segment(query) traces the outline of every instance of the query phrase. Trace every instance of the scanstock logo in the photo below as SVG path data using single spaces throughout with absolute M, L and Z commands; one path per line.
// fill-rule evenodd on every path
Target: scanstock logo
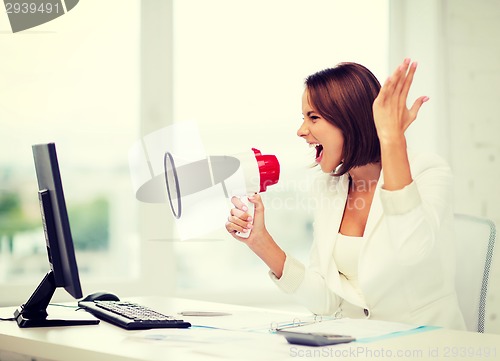
M 12 30 L 14 33 L 35 27 L 48 22 L 63 15 L 72 9 L 78 4 L 79 0 L 4 0 L 5 7 L 10 23 Z

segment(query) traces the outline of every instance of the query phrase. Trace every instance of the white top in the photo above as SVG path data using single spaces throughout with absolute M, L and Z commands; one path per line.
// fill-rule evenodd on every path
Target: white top
M 357 287 L 358 283 L 358 268 L 359 256 L 363 243 L 363 237 L 348 236 L 338 233 L 333 252 L 333 256 L 339 272 L 342 274 Z
M 358 272 L 359 257 L 364 241 L 364 237 L 350 236 L 343 235 L 339 231 L 333 251 L 333 255 L 334 261 L 337 265 L 339 274 L 347 279 L 357 294 L 364 300 L 363 293 L 359 285 Z M 358 306 L 350 305 L 343 301 L 339 310 L 342 316 L 349 317 L 363 317 L 363 309 Z

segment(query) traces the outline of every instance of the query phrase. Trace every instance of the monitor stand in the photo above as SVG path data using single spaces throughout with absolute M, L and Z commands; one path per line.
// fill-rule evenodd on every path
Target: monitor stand
M 26 303 L 21 306 L 15 311 L 14 315 L 19 327 L 23 328 L 36 327 L 74 326 L 79 325 L 87 325 L 98 324 L 100 320 L 94 319 L 72 319 L 68 320 L 60 319 L 47 319 L 48 315 L 46 310 L 56 289 L 53 271 L 49 271 L 45 276 L 37 288 Z

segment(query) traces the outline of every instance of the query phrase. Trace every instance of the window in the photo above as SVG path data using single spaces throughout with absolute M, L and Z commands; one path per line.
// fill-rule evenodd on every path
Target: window
M 26 299 L 48 270 L 47 258 L 38 204 L 36 179 L 30 145 L 37 143 L 55 142 L 58 151 L 61 173 L 84 292 L 92 292 L 94 288 L 116 289 L 118 283 L 129 283 L 138 276 L 139 263 L 136 202 L 130 183 L 127 154 L 130 146 L 136 139 L 139 115 L 139 61 L 140 1 L 108 1 L 90 0 L 80 2 L 74 9 L 63 16 L 41 26 L 15 34 L 5 31 L 0 36 L 2 55 L 0 102 L 0 116 L 2 127 L 0 134 L 0 285 L 3 304 L 16 304 Z M 9 29 L 7 16 L 1 15 L 0 29 Z

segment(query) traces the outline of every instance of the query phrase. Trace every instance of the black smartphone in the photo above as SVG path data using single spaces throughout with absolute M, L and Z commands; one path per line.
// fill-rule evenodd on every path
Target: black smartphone
M 353 337 L 345 335 L 340 335 L 324 333 L 304 333 L 291 331 L 279 330 L 276 333 L 284 336 L 289 343 L 294 344 L 312 346 L 323 346 L 337 344 L 342 343 L 346 343 L 356 340 Z

